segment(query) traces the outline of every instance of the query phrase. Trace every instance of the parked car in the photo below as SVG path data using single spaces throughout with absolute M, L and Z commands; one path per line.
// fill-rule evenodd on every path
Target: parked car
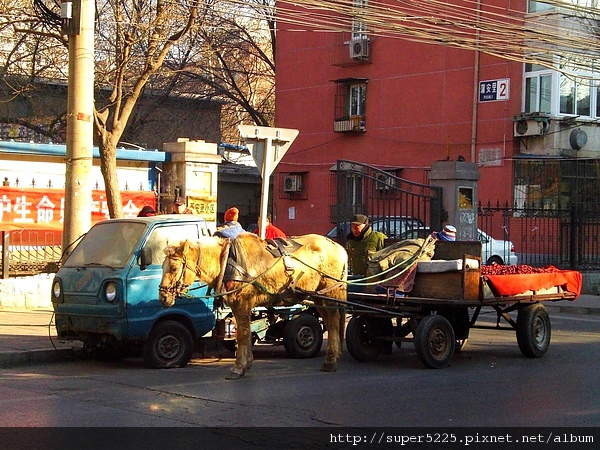
M 372 229 L 384 233 L 389 239 L 396 239 L 409 230 L 417 228 L 423 228 L 424 224 L 422 221 L 416 218 L 407 216 L 391 216 L 389 217 L 379 217 L 371 218 L 370 221 Z M 328 237 L 338 242 L 345 241 L 345 237 L 350 233 L 350 222 L 341 222 L 330 230 L 326 235 Z
M 518 262 L 518 258 L 515 252 L 514 244 L 510 241 L 495 239 L 478 228 L 478 238 L 482 245 L 482 260 L 483 264 L 490 265 L 494 263 L 510 265 L 516 265 Z M 432 231 L 428 228 L 419 228 L 408 230 L 401 235 L 400 239 L 426 238 Z

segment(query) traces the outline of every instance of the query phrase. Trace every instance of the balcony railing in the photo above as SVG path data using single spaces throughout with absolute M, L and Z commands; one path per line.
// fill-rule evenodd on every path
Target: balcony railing
M 353 116 L 349 118 L 337 119 L 334 120 L 334 132 L 366 132 L 366 124 L 364 116 Z

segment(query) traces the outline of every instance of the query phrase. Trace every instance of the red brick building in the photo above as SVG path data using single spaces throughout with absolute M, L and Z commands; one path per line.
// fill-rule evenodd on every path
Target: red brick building
M 277 33 L 277 80 L 276 127 L 300 129 L 299 135 L 275 171 L 273 199 L 276 224 L 290 234 L 325 233 L 333 226 L 330 211 L 331 173 L 338 159 L 353 160 L 382 168 L 397 176 L 420 183 L 427 183 L 431 162 L 448 159 L 478 163 L 480 169 L 479 200 L 523 203 L 542 202 L 553 210 L 568 201 L 577 187 L 565 182 L 569 173 L 579 173 L 579 169 L 569 169 L 569 160 L 598 166 L 595 120 L 600 116 L 600 100 L 595 89 L 588 88 L 587 107 L 576 82 L 565 90 L 565 78 L 561 73 L 538 66 L 479 52 L 370 34 L 368 25 L 354 19 L 347 19 L 347 32 L 297 31 L 299 26 L 279 21 Z M 553 7 L 529 1 L 530 14 L 526 14 L 527 1 L 494 0 L 480 5 L 483 12 L 498 14 L 517 25 L 556 17 Z M 368 9 L 368 2 L 354 1 Z M 578 129 L 580 141 L 572 141 Z M 598 183 L 598 176 L 589 177 Z

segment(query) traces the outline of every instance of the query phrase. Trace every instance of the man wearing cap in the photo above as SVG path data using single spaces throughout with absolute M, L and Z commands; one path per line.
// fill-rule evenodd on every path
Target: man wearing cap
M 176 197 L 174 200 L 173 205 L 173 214 L 193 214 L 193 211 L 187 207 L 184 199 L 180 197 Z
M 245 231 L 239 222 L 237 221 L 239 217 L 239 211 L 237 207 L 232 207 L 227 210 L 224 215 L 224 223 L 219 227 L 218 227 L 213 235 L 218 237 L 225 238 L 235 238 L 241 233 Z
M 351 230 L 347 237 L 347 248 L 353 275 L 366 275 L 367 267 L 367 261 L 368 255 L 380 250 L 384 248 L 384 242 L 387 237 L 385 234 L 373 230 L 370 225 L 367 216 L 361 214 L 357 214 L 352 218 L 350 226 Z

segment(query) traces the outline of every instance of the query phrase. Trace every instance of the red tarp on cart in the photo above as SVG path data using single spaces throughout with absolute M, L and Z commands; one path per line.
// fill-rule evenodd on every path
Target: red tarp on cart
M 484 278 L 494 293 L 499 296 L 508 296 L 517 295 L 529 291 L 537 291 L 554 287 L 561 287 L 565 290 L 575 294 L 577 298 L 581 294 L 582 276 L 580 272 L 576 271 L 561 270 L 556 272 L 544 273 L 519 274 L 501 275 L 486 275 Z

